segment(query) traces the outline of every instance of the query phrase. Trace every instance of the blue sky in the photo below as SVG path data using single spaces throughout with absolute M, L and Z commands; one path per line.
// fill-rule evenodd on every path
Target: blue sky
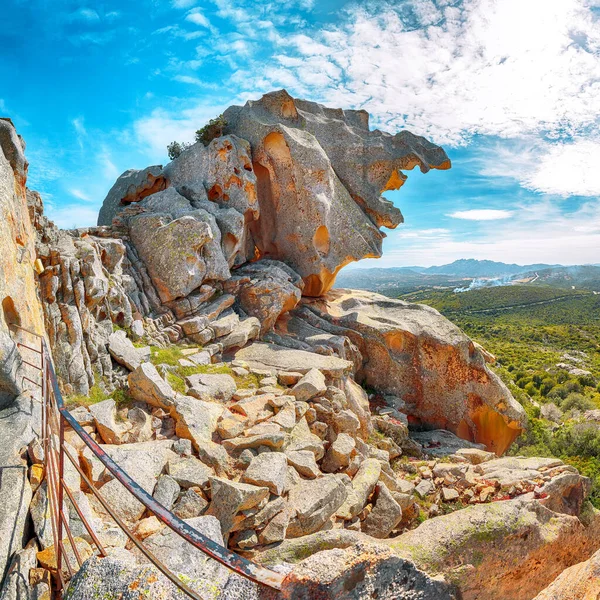
M 361 266 L 439 265 L 463 257 L 522 263 L 539 262 L 573 264 L 600 261 L 600 0 L 425 0 L 349 2 L 342 0 L 289 0 L 284 3 L 243 0 L 148 0 L 69 2 L 62 0 L 4 0 L 0 40 L 0 115 L 11 117 L 26 140 L 30 169 L 29 186 L 42 192 L 50 216 L 62 227 L 94 225 L 99 205 L 116 178 L 123 170 L 167 162 L 165 145 L 172 140 L 192 140 L 194 131 L 229 105 L 284 87 L 292 94 L 334 106 L 364 108 L 372 114 L 372 125 L 393 132 L 403 127 L 443 145 L 454 163 L 451 172 L 411 173 L 402 190 L 388 194 L 404 213 L 406 223 L 387 235 L 382 260 L 361 262 Z

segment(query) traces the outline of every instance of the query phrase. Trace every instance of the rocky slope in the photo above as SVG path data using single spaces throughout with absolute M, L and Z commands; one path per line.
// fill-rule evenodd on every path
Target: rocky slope
M 28 362 L 18 324 L 46 335 L 65 397 L 71 399 L 73 416 L 116 462 L 165 507 L 216 542 L 287 574 L 281 594 L 267 591 L 234 574 L 186 544 L 148 512 L 104 468 L 73 430 L 66 430 L 66 446 L 90 479 L 89 486 L 74 469 L 66 469 L 65 482 L 110 555 L 104 559 L 93 556 L 92 541 L 72 505 L 67 515 L 80 554 L 89 559 L 71 581 L 70 599 L 139 597 L 174 598 L 182 596 L 139 553 L 90 492 L 96 487 L 148 548 L 205 598 L 396 598 L 530 600 L 568 567 L 588 559 L 600 545 L 600 517 L 587 501 L 590 481 L 557 459 L 500 458 L 526 425 L 524 412 L 486 363 L 486 353 L 435 310 L 364 292 L 330 289 L 340 268 L 352 260 L 381 255 L 382 227 L 395 227 L 403 220 L 399 211 L 379 194 L 403 185 L 406 169 L 450 168 L 444 150 L 408 132 L 392 135 L 369 129 L 367 113 L 326 108 L 279 91 L 225 112 L 229 129 L 207 146 L 196 143 L 168 165 L 123 173 L 109 192 L 95 228 L 61 232 L 44 217 L 41 196 L 27 189 L 23 145 L 9 121 L 0 121 L 0 208 L 3 218 L 0 338 L 0 469 L 0 569 L 5 573 L 0 599 L 45 596 L 56 565 L 39 433 L 39 400 L 32 385 L 22 385 Z M 567 570 L 555 587 L 572 577 Z

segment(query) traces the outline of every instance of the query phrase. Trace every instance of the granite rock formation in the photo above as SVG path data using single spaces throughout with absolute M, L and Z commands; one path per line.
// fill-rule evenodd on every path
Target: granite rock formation
M 296 270 L 305 281 L 304 295 L 319 296 L 331 288 L 340 269 L 349 263 L 363 258 L 381 256 L 381 245 L 384 235 L 378 227 L 395 228 L 402 220 L 402 214 L 392 203 L 381 197 L 382 192 L 399 188 L 407 177 L 401 171 L 419 166 L 422 171 L 450 168 L 450 161 L 443 150 L 422 138 L 404 131 L 394 136 L 369 128 L 369 115 L 364 111 L 330 109 L 316 103 L 293 99 L 285 90 L 267 94 L 257 101 L 248 101 L 243 107 L 232 106 L 223 114 L 228 123 L 227 131 L 249 141 L 252 148 L 253 167 L 257 180 L 260 217 L 250 228 L 260 256 L 282 260 Z
M 485 352 L 436 311 L 364 292 L 329 289 L 343 264 L 381 253 L 381 227 L 396 227 L 403 217 L 380 193 L 403 185 L 405 169 L 449 168 L 444 150 L 405 131 L 393 136 L 369 129 L 367 113 L 330 109 L 277 92 L 227 111 L 228 131 L 207 145 L 194 144 L 168 165 L 123 173 L 107 195 L 96 227 L 62 232 L 44 217 L 42 197 L 26 188 L 24 146 L 9 121 L 0 121 L 0 266 L 5 276 L 0 279 L 0 502 L 0 598 L 44 597 L 56 567 L 40 433 L 40 405 L 22 344 L 31 341 L 15 324 L 46 334 L 63 393 L 75 403 L 78 394 L 94 397 L 94 405 L 73 407 L 71 413 L 103 450 L 163 505 L 216 542 L 286 574 L 280 595 L 265 591 L 190 548 L 120 486 L 71 428 L 65 430 L 65 444 L 91 482 L 85 484 L 75 469 L 66 468 L 65 483 L 110 557 L 91 557 L 71 581 L 69 598 L 89 598 L 97 589 L 126 599 L 146 595 L 175 599 L 179 594 L 131 545 L 90 491 L 96 488 L 146 545 L 206 598 L 387 598 L 443 598 L 529 600 L 548 586 L 561 571 L 590 558 L 600 544 L 600 516 L 589 504 L 590 481 L 558 459 L 499 457 L 526 425 L 524 412 L 485 361 Z M 67 505 L 68 521 L 84 558 L 91 556 L 93 540 L 76 511 Z M 555 590 L 594 571 L 594 559 L 557 578 Z
M 335 345 L 340 336 L 346 337 L 362 356 L 356 370 L 357 379 L 387 394 L 402 398 L 404 410 L 411 422 L 452 431 L 462 438 L 483 444 L 501 456 L 525 427 L 526 419 L 523 409 L 514 399 L 499 377 L 487 367 L 483 354 L 469 338 L 434 309 L 424 305 L 412 304 L 364 291 L 335 289 L 320 299 L 308 300 L 279 323 L 278 333 L 288 333 L 300 340 L 315 340 L 317 330 L 322 331 L 318 343 Z

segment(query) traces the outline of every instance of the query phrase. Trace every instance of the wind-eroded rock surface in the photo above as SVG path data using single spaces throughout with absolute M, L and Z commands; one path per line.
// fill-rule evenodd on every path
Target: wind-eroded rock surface
M 369 129 L 369 115 L 364 111 L 330 109 L 316 103 L 295 99 L 283 90 L 267 94 L 257 101 L 249 101 L 242 107 L 232 106 L 224 114 L 230 132 L 249 141 L 252 147 L 253 166 L 257 181 L 260 217 L 251 227 L 253 238 L 261 256 L 282 260 L 296 270 L 305 281 L 304 295 L 317 296 L 331 289 L 339 269 L 351 262 L 364 258 L 381 256 L 381 245 L 384 235 L 378 227 L 394 228 L 403 221 L 400 211 L 389 201 L 381 197 L 382 192 L 400 188 L 407 177 L 401 171 L 419 166 L 422 171 L 450 168 L 450 162 L 444 151 L 425 139 L 406 132 L 393 135 Z
M 488 368 L 483 355 L 476 345 L 453 324 L 429 306 L 408 303 L 368 292 L 353 290 L 334 290 L 319 299 L 306 302 L 279 325 L 299 338 L 306 337 L 308 325 L 322 330 L 321 343 L 326 343 L 325 337 L 346 336 L 360 353 L 361 359 L 357 366 L 357 377 L 372 387 L 402 399 L 404 411 L 412 422 L 452 431 L 462 438 L 484 444 L 488 449 L 501 455 L 525 427 L 526 418 L 523 410 L 497 375 Z

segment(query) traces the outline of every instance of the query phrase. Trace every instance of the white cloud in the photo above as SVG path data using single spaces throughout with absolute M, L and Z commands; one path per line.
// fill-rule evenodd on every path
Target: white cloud
M 457 231 L 434 240 L 426 238 L 403 239 L 394 232 L 384 241 L 384 251 L 382 259 L 361 261 L 361 266 L 375 266 L 382 267 L 418 265 L 429 266 L 442 262 L 448 263 L 461 258 L 485 259 L 520 264 L 542 263 L 571 264 L 597 263 L 600 255 L 600 204 L 591 200 L 572 212 L 564 212 L 560 206 L 547 199 L 537 203 L 515 208 L 511 221 L 499 221 L 479 222 L 477 231 L 469 234 L 467 238 Z
M 136 142 L 143 153 L 152 161 L 160 161 L 165 159 L 167 154 L 166 148 L 169 143 L 175 140 L 182 142 L 194 142 L 194 132 L 201 127 L 212 118 L 222 113 L 230 102 L 212 104 L 204 102 L 179 111 L 175 114 L 162 109 L 156 109 L 149 116 L 138 120 L 134 123 L 133 132 Z
M 79 204 L 74 204 L 58 207 L 46 203 L 45 211 L 47 215 L 59 228 L 66 229 L 95 226 L 97 222 L 98 214 L 98 208 L 83 206 Z
M 172 0 L 172 6 L 175 8 L 183 9 L 193 7 L 196 2 L 196 0 Z
M 290 36 L 281 43 L 285 53 L 290 58 L 319 56 L 340 72 L 326 85 L 319 79 L 311 85 L 304 62 L 287 66 L 287 72 L 295 76 L 297 83 L 294 89 L 333 106 L 353 106 L 365 108 L 390 130 L 405 127 L 445 144 L 463 144 L 474 134 L 513 137 L 544 132 L 556 135 L 584 133 L 597 124 L 597 108 L 600 103 L 600 23 L 588 0 L 501 0 L 465 0 L 460 4 L 438 8 L 429 0 L 412 0 L 412 21 L 406 15 L 406 3 L 376 2 L 370 10 L 361 5 L 350 12 L 350 22 L 325 31 Z M 269 78 L 273 87 L 278 85 L 276 72 Z
M 93 201 L 93 199 L 89 197 L 86 193 L 79 189 L 75 188 L 70 188 L 72 189 L 69 189 L 70 194 L 81 200 L 86 201 L 84 202 L 89 202 Z
M 483 176 L 493 178 L 506 178 L 518 181 L 522 187 L 536 192 L 561 196 L 583 196 L 600 197 L 600 135 L 592 135 L 587 138 L 579 137 L 569 141 L 557 141 L 539 140 L 532 137 L 499 141 L 488 148 L 483 148 L 478 158 L 479 172 Z
M 447 215 L 448 216 L 457 219 L 476 221 L 487 221 L 500 220 L 509 218 L 513 215 L 513 211 L 490 209 L 470 209 L 472 210 L 457 211 Z
M 538 162 L 532 172 L 522 179 L 524 186 L 535 191 L 566 196 L 572 195 L 591 196 L 600 196 L 600 140 L 579 139 L 570 143 L 555 144 L 549 147 L 547 152 L 540 156 Z
M 96 11 L 92 9 L 82 7 L 75 12 L 71 13 L 70 18 L 73 21 L 80 21 L 87 22 L 91 23 L 100 21 L 100 17 Z
M 217 32 L 216 28 L 211 24 L 209 20 L 200 10 L 196 8 L 191 11 L 186 15 L 185 19 L 190 22 L 205 28 L 209 30 L 214 34 L 218 33 Z
M 215 87 L 213 85 L 203 81 L 197 77 L 182 75 L 178 75 L 173 78 L 173 80 L 180 82 L 207 88 Z
M 81 149 L 83 149 L 83 139 L 87 136 L 87 132 L 85 126 L 83 117 L 78 117 L 70 121 L 75 131 L 76 135 L 76 139 L 78 144 Z

